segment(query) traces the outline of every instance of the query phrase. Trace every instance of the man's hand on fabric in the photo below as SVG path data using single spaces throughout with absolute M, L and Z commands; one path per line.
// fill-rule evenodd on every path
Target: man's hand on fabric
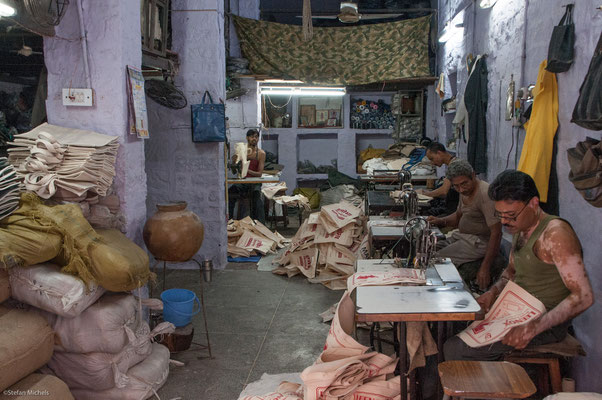
M 481 306 L 483 312 L 488 312 L 493 304 L 494 304 L 496 297 L 495 293 L 491 290 L 490 290 L 480 296 L 476 299 L 477 303 Z
M 512 328 L 504 337 L 501 342 L 506 345 L 511 346 L 517 349 L 524 349 L 537 334 L 537 329 L 538 319 L 530 322 L 523 325 Z

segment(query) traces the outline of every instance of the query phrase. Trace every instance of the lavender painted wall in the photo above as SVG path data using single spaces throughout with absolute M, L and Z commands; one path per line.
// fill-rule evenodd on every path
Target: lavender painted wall
M 205 226 L 205 238 L 198 255 L 199 259 L 212 259 L 215 268 L 225 268 L 227 247 L 226 226 L 224 148 L 222 143 L 192 143 L 190 106 L 180 110 L 171 110 L 149 100 L 148 105 L 149 115 L 150 137 L 145 146 L 148 195 L 147 200 L 148 216 L 153 214 L 157 203 L 175 200 L 184 200 L 188 202 L 188 208 L 198 214 Z M 180 68 L 175 84 L 186 94 L 189 104 L 200 103 L 204 90 L 209 90 L 214 100 L 225 99 L 225 67 L 223 2 L 216 0 L 172 0 L 172 26 L 173 50 L 179 54 Z
M 535 82 L 540 62 L 547 57 L 547 49 L 553 26 L 558 23 L 564 11 L 562 7 L 567 2 L 562 0 L 500 0 L 492 9 L 475 11 L 470 1 L 450 0 L 440 0 L 440 28 L 468 4 L 463 20 L 465 28 L 464 36 L 457 37 L 440 47 L 438 54 L 440 70 L 449 75 L 457 71 L 457 86 L 461 89 L 466 85 L 467 74 L 462 61 L 468 53 L 488 53 L 489 103 L 487 115 L 489 169 L 486 177 L 491 180 L 506 167 L 506 158 L 512 144 L 511 123 L 504 120 L 504 97 L 512 73 L 518 87 Z M 578 391 L 593 391 L 602 392 L 599 365 L 602 360 L 602 348 L 597 340 L 602 327 L 602 272 L 600 268 L 602 257 L 600 242 L 602 235 L 602 209 L 595 208 L 584 201 L 568 180 L 569 168 L 565 151 L 587 136 L 600 138 L 600 133 L 583 129 L 570 122 L 572 111 L 602 27 L 602 12 L 595 9 L 600 5 L 599 0 L 580 0 L 576 2 L 574 17 L 576 29 L 575 62 L 568 72 L 557 74 L 559 97 L 558 163 L 557 164 L 560 188 L 560 215 L 571 223 L 582 242 L 586 266 L 597 298 L 595 305 L 573 321 L 576 334 L 588 353 L 587 357 L 580 357 L 574 360 L 574 374 Z M 446 137 L 446 118 L 438 118 L 433 136 Z M 522 39 L 526 28 L 526 56 L 524 64 L 524 77 L 521 76 Z M 510 157 L 509 168 L 515 168 L 513 151 Z M 465 154 L 466 145 L 460 144 L 460 155 Z M 520 130 L 520 143 L 524 140 L 524 130 Z M 528 3 L 526 19 L 524 10 Z
M 61 89 L 70 87 L 85 87 L 82 46 L 78 40 L 71 41 L 44 37 L 44 50 L 48 76 L 48 97 L 46 104 L 49 123 L 68 127 L 88 129 L 110 135 L 119 136 L 121 145 L 118 153 L 114 186 L 120 198 L 122 211 L 126 218 L 127 235 L 141 245 L 141 233 L 146 217 L 146 177 L 144 167 L 144 148 L 143 141 L 128 135 L 126 84 L 126 65 L 140 66 L 141 51 L 140 36 L 140 16 L 139 3 L 132 1 L 106 0 L 101 1 L 82 0 L 83 18 L 87 33 L 91 84 L 95 94 L 93 107 L 66 107 L 62 105 Z M 56 29 L 57 37 L 78 39 L 80 35 L 76 1 L 72 1 L 61 24 Z

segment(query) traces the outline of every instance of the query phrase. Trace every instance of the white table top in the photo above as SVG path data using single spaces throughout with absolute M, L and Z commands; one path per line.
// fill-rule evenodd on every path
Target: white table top
M 260 177 L 249 177 L 238 179 L 240 178 L 227 178 L 227 184 L 240 184 L 263 183 L 279 183 L 280 181 L 279 176 L 269 176 L 271 175 L 265 176 Z
M 356 288 L 356 309 L 358 314 L 432 314 L 455 313 L 477 313 L 482 309 L 471 294 L 463 288 L 452 285 L 442 286 L 430 286 L 368 286 Z
M 356 292 L 357 314 L 420 314 L 475 313 L 480 311 L 480 306 L 469 292 L 465 290 L 457 269 L 449 259 L 445 259 L 444 261 L 426 270 L 427 286 L 404 286 L 398 285 L 357 287 Z M 375 259 L 371 260 L 357 260 L 356 265 L 356 272 L 381 271 L 386 271 L 394 269 L 392 259 Z

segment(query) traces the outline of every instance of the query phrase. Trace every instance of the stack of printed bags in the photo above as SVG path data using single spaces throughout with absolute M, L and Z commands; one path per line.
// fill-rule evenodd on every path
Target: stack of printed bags
M 331 205 L 323 206 L 319 212 L 312 213 L 303 223 L 291 241 L 290 245 L 281 257 L 276 261 L 280 266 L 272 271 L 277 274 L 291 276 L 301 273 L 307 277 L 311 283 L 321 283 L 332 290 L 343 290 L 347 288 L 347 278 L 354 273 L 354 264 L 357 259 L 366 259 L 369 255 L 369 242 L 361 209 L 346 201 L 342 201 Z
M 20 180 L 13 166 L 9 164 L 7 158 L 0 157 L 0 220 L 11 214 L 18 206 L 19 202 L 19 193 L 22 187 L 20 183 Z
M 68 128 L 52 125 L 46 123 L 39 126 L 29 132 L 15 136 L 12 147 L 8 149 L 8 160 L 17 170 L 24 180 L 26 189 L 34 192 L 44 199 L 53 197 L 67 201 L 81 201 L 92 195 L 106 196 L 115 175 L 115 164 L 117 151 L 119 146 L 117 137 L 85 130 Z

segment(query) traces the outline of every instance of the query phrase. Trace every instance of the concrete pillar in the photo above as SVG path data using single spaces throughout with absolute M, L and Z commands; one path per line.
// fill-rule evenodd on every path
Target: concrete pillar
M 121 208 L 126 220 L 127 236 L 141 244 L 141 231 L 146 218 L 146 176 L 144 166 L 144 146 L 142 140 L 128 134 L 127 100 L 126 87 L 126 65 L 140 66 L 141 54 L 139 2 L 112 0 L 95 1 L 87 0 L 76 0 L 71 2 L 61 23 L 56 29 L 57 38 L 44 37 L 45 60 L 48 71 L 48 98 L 46 104 L 49 123 L 69 127 L 87 129 L 110 135 L 119 136 L 120 147 L 117 159 L 114 186 L 121 202 Z M 84 25 L 87 32 L 88 56 L 92 87 L 95 95 L 93 107 L 66 107 L 62 104 L 61 89 L 70 87 L 79 88 L 86 87 L 82 47 L 80 40 L 80 27 L 77 10 L 78 1 L 82 2 Z
M 205 227 L 205 238 L 198 255 L 198 259 L 212 259 L 216 269 L 225 267 L 227 246 L 226 225 L 224 148 L 222 143 L 192 143 L 190 106 L 180 110 L 169 109 L 148 100 L 150 135 L 145 147 L 148 191 L 147 206 L 149 216 L 153 214 L 157 203 L 175 200 L 184 200 L 188 202 L 188 207 L 200 217 Z M 225 66 L 223 2 L 216 0 L 172 0 L 172 50 L 179 54 L 180 68 L 174 84 L 185 93 L 189 104 L 200 103 L 205 89 L 210 92 L 214 101 L 225 100 Z

